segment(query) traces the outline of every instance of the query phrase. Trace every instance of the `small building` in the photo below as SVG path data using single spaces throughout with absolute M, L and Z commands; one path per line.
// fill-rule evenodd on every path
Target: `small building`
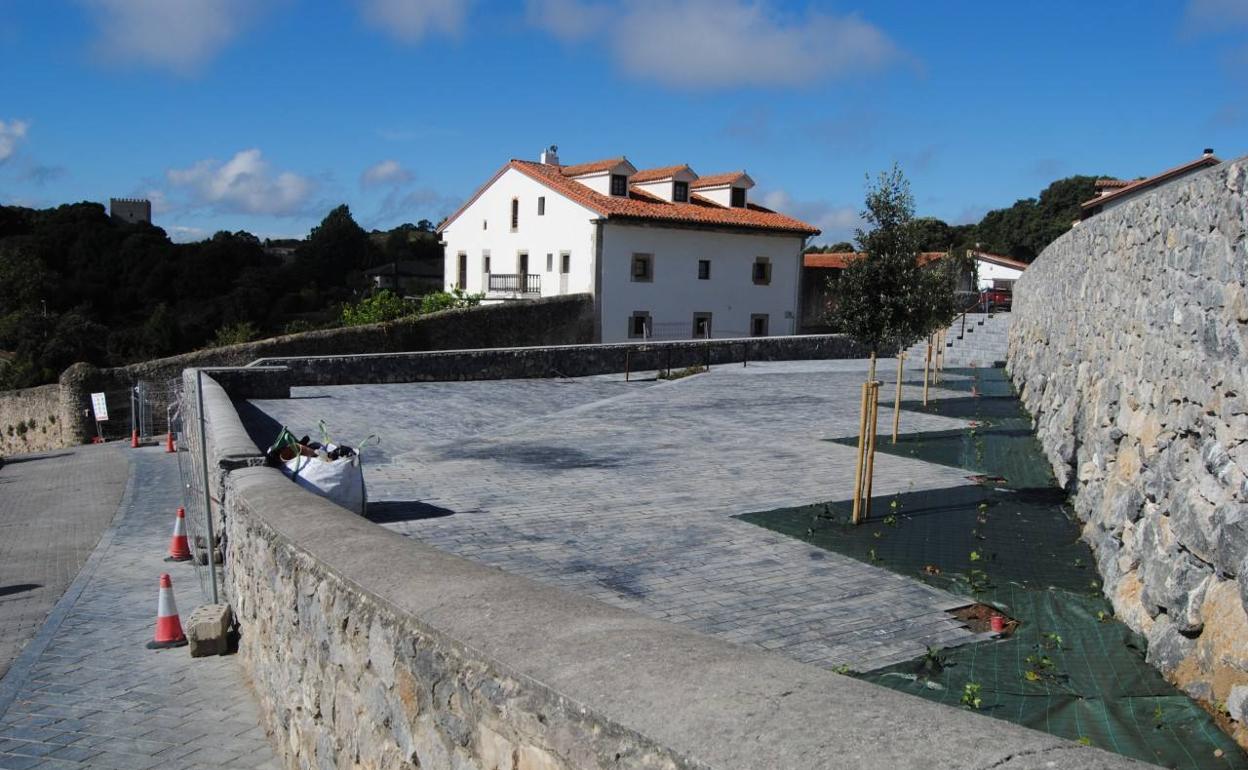
M 110 204 L 109 209 L 111 217 L 132 224 L 139 223 L 152 224 L 151 200 L 143 199 L 116 198 L 110 198 Z
M 590 293 L 595 297 L 596 337 L 602 341 L 782 335 L 797 333 L 802 254 L 808 238 L 819 233 L 816 227 L 754 203 L 748 196 L 755 183 L 743 170 L 701 177 L 685 164 L 638 169 L 624 156 L 574 165 L 562 165 L 553 146 L 536 161 L 511 159 L 437 229 L 445 246 L 445 287 L 484 293 L 486 302 L 514 301 L 572 293 Z
M 426 261 L 402 260 L 383 264 L 365 271 L 365 275 L 376 289 L 385 289 L 404 295 L 419 296 L 442 290 L 444 281 L 441 263 L 432 266 Z
M 862 257 L 861 252 L 809 252 L 803 256 L 801 317 L 801 332 L 806 333 L 820 333 L 833 331 L 827 320 L 836 305 L 836 285 L 843 270 L 853 261 Z M 1027 267 L 1027 263 L 1005 256 L 978 251 L 968 252 L 975 260 L 975 275 L 969 271 L 960 277 L 955 290 L 971 299 L 974 294 L 989 288 L 1012 290 L 1014 283 Z M 921 265 L 931 264 L 945 257 L 947 252 L 920 252 L 918 260 Z
M 1081 219 L 1087 219 L 1101 212 L 1115 207 L 1160 186 L 1221 163 L 1210 148 L 1206 148 L 1199 158 L 1144 179 L 1134 180 L 1104 179 L 1096 181 L 1096 196 L 1081 204 Z

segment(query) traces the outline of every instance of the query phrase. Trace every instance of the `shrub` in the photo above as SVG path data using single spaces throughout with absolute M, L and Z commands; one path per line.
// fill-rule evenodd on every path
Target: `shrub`
M 220 327 L 216 332 L 210 345 L 212 347 L 220 347 L 244 343 L 255 339 L 258 335 L 258 330 L 255 325 L 250 322 L 237 322 Z
M 425 314 L 450 309 L 472 307 L 480 304 L 485 294 L 467 294 L 461 289 L 457 287 L 450 292 L 437 292 L 426 295 L 421 298 L 420 313 Z
M 421 310 L 418 306 L 388 290 L 382 290 L 353 304 L 345 304 L 342 310 L 341 320 L 344 326 L 354 326 L 384 322 L 411 315 L 417 314 Z

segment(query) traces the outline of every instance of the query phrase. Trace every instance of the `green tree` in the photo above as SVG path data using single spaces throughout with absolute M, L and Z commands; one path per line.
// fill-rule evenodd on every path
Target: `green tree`
M 863 217 L 870 229 L 857 231 L 856 239 L 864 258 L 855 260 L 843 271 L 837 283 L 837 306 L 833 312 L 835 325 L 876 354 L 903 347 L 924 336 L 951 318 L 955 310 L 952 260 L 942 260 L 933 266 L 923 267 L 919 263 L 921 228 L 915 226 L 913 198 L 909 184 L 899 166 L 895 165 L 889 170 L 880 174 L 873 186 L 869 184 Z
M 313 228 L 307 239 L 296 250 L 295 263 L 298 269 L 322 285 L 344 285 L 343 277 L 348 273 L 362 271 L 378 263 L 380 255 L 379 249 L 367 233 L 354 220 L 347 205 L 343 204 L 332 210 L 319 225 Z

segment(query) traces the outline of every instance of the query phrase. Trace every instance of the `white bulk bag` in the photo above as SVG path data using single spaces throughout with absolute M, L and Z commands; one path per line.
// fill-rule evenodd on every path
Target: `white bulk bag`
M 326 460 L 316 456 L 297 455 L 285 463 L 285 471 L 299 485 L 361 516 L 365 513 L 367 500 L 361 460 L 359 452 L 350 457 L 341 457 L 335 460 Z

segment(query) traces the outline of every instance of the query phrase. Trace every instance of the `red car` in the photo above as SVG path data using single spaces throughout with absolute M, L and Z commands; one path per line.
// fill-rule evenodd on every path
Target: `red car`
M 996 288 L 989 288 L 981 291 L 981 306 L 985 312 L 1002 311 L 1010 311 L 1012 304 L 1012 293 L 1010 289 Z

